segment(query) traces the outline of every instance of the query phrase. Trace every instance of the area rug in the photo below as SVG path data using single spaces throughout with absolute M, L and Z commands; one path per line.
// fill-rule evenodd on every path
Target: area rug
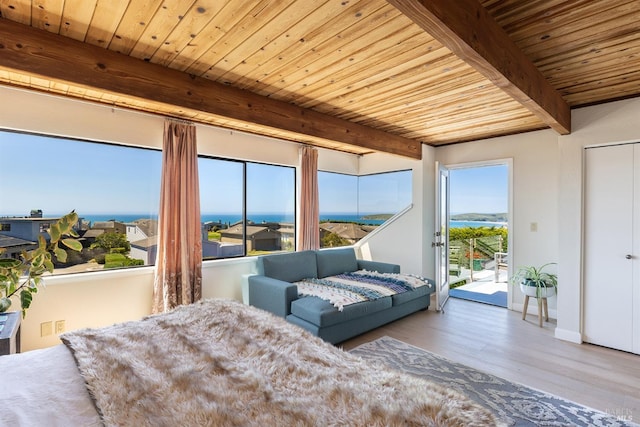
M 456 389 L 494 413 L 501 422 L 511 426 L 604 426 L 617 427 L 638 425 L 628 421 L 522 385 L 508 381 L 493 375 L 485 373 L 386 336 L 355 348 L 349 352 L 372 362 L 382 363 L 394 369 Z
M 487 294 L 483 293 L 464 290 L 455 288 L 457 289 L 450 289 L 449 294 L 451 297 L 478 302 L 497 306 L 502 307 L 507 307 L 507 292 L 501 291 L 497 291 L 491 294 Z

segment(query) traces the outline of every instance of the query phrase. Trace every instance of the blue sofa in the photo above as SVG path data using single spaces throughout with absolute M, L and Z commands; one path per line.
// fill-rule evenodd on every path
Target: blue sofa
M 430 302 L 430 296 L 435 287 L 432 281 L 428 280 L 429 286 L 422 286 L 406 292 L 344 306 L 341 312 L 329 302 L 314 296 L 299 297 L 297 286 L 293 283 L 308 278 L 323 278 L 364 269 L 384 273 L 400 273 L 400 265 L 356 259 L 354 248 L 343 248 L 314 251 L 305 251 L 261 256 L 258 260 L 258 274 L 248 277 L 248 300 L 249 304 L 280 316 L 331 343 L 338 343 L 417 311 L 427 309 Z

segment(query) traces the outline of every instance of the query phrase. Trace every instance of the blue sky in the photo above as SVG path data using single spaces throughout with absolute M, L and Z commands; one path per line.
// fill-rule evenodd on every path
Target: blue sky
M 160 152 L 151 150 L 139 149 L 124 150 L 120 147 L 106 144 L 89 144 L 76 141 L 0 131 L 0 149 L 2 165 L 0 172 L 0 214 L 28 215 L 31 209 L 42 209 L 45 215 L 65 213 L 73 209 L 84 214 L 104 212 L 115 213 L 147 213 L 152 208 L 157 211 L 159 190 L 156 184 L 160 173 Z
M 408 206 L 412 200 L 412 171 L 403 171 L 370 175 L 357 176 L 326 172 L 321 171 L 318 176 L 320 199 L 320 211 L 324 213 L 339 213 L 343 214 L 358 213 L 362 214 L 375 213 L 396 213 Z
M 508 169 L 506 165 L 486 166 L 450 170 L 450 214 L 469 213 L 504 213 L 508 211 Z
M 356 176 L 324 172 L 318 173 L 318 181 L 320 201 L 320 211 L 330 213 L 350 213 L 357 212 L 358 206 L 358 181 Z
M 127 147 L 8 132 L 0 132 L 0 149 L 2 165 L 0 173 L 0 215 L 28 215 L 32 209 L 42 209 L 46 216 L 65 213 L 73 209 L 82 214 L 119 213 L 148 214 L 157 212 L 159 203 L 161 164 L 161 152 L 157 150 Z M 243 163 L 239 162 L 202 158 L 199 165 L 201 207 L 202 213 L 237 213 L 242 211 L 242 189 Z M 247 169 L 247 180 L 250 190 L 247 196 L 249 211 L 255 213 L 273 212 L 280 213 L 287 209 L 294 210 L 295 172 L 293 168 L 249 163 Z M 291 188 L 290 192 L 273 190 Z
M 73 209 L 84 215 L 99 214 L 153 214 L 158 210 L 161 166 L 161 152 L 157 150 L 127 147 L 0 131 L 0 215 L 28 215 L 32 209 L 42 209 L 45 215 L 63 214 Z M 319 177 L 321 213 L 395 213 L 409 205 L 412 197 L 411 170 L 358 177 L 332 173 L 321 173 Z M 469 169 L 455 169 L 451 171 L 451 212 L 507 212 L 507 169 L 505 165 Z M 249 213 L 293 213 L 294 205 L 295 169 L 247 162 L 247 201 Z M 202 158 L 199 164 L 201 207 L 202 213 L 236 214 L 242 211 L 242 162 Z

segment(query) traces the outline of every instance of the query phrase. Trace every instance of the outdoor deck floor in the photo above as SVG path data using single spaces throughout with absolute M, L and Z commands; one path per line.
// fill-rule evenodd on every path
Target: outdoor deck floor
M 489 270 L 474 271 L 472 282 L 469 270 L 462 269 L 460 277 L 451 278 L 457 281 L 461 279 L 468 279 L 468 283 L 450 290 L 450 296 L 465 299 L 506 307 L 507 303 L 506 295 L 508 291 L 507 272 L 503 270 L 499 270 L 498 282 L 495 281 L 495 273 L 493 269 Z

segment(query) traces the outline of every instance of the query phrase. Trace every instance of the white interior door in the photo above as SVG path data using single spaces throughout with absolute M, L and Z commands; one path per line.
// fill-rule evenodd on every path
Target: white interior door
M 632 321 L 631 319 L 632 338 L 631 351 L 636 354 L 640 354 L 640 143 L 633 144 L 634 150 L 634 160 L 633 205 L 633 211 L 632 228 L 633 232 L 632 265 L 632 280 L 631 299 Z
M 438 311 L 442 311 L 449 296 L 449 169 L 437 163 L 436 196 L 435 207 L 435 228 L 434 239 L 432 245 L 435 249 L 436 283 L 436 307 Z
M 627 351 L 633 351 L 633 304 L 634 264 L 640 264 L 639 253 L 634 250 L 634 233 L 634 190 L 634 144 L 604 147 L 586 149 L 585 166 L 586 171 L 585 212 L 584 303 L 584 341 Z

